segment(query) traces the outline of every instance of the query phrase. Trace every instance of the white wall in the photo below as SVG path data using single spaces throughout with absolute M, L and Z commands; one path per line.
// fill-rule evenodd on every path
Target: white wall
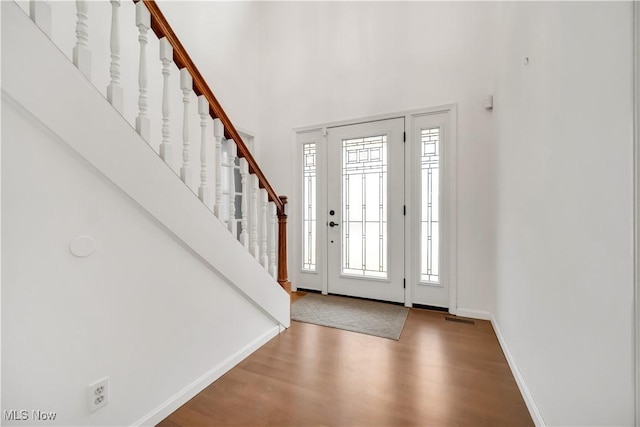
M 516 3 L 503 5 L 500 70 L 496 100 L 498 172 L 496 231 L 497 243 L 497 285 L 495 319 L 546 425 L 633 425 L 633 381 L 632 138 L 632 8 L 630 2 L 550 3 Z M 530 65 L 524 66 L 524 57 L 529 57 Z
M 491 305 L 494 259 L 493 226 L 494 186 L 492 114 L 482 108 L 482 98 L 493 92 L 496 51 L 493 47 L 493 32 L 496 4 L 482 3 L 403 2 L 269 2 L 260 4 L 262 15 L 262 113 L 259 131 L 258 158 L 278 192 L 290 195 L 290 248 L 299 248 L 300 204 L 296 184 L 300 179 L 294 147 L 292 128 L 297 127 L 454 103 L 458 103 L 458 307 L 488 312 Z M 300 267 L 299 250 L 290 253 L 289 268 L 292 282 L 296 282 Z
M 257 2 L 234 2 L 228 1 L 216 2 L 161 0 L 159 4 L 167 19 L 232 121 L 236 127 L 252 132 L 258 123 L 258 117 L 262 112 L 260 101 L 260 81 L 257 76 L 260 72 L 260 16 Z
M 3 211 L 2 262 L 2 364 L 3 380 L 2 409 L 39 409 L 58 412 L 56 425 L 125 425 L 133 423 L 150 413 L 261 335 L 271 330 L 276 323 L 228 285 L 112 184 L 56 138 L 3 102 L 2 109 L 2 137 L 3 147 L 2 184 Z M 107 375 L 111 382 L 111 403 L 102 410 L 89 415 L 86 402 L 86 386 Z M 69 253 L 69 243 L 78 235 L 90 235 L 97 241 L 97 251 L 89 258 L 76 258 Z

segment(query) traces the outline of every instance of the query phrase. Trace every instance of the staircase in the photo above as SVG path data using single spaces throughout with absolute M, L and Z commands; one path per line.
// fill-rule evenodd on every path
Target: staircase
M 2 254 L 3 410 L 21 409 L 55 411 L 59 425 L 154 425 L 286 327 L 290 319 L 286 254 L 286 197 L 277 195 L 155 2 L 143 1 L 127 4 L 114 0 L 102 2 L 78 1 L 55 7 L 75 7 L 75 40 L 71 51 L 51 37 L 57 25 L 69 24 L 47 1 L 31 1 L 26 15 L 24 3 L 2 2 Z M 106 406 L 93 408 L 86 386 L 108 376 L 111 396 Z M 89 36 L 108 40 L 108 57 L 90 48 Z M 108 83 L 101 82 L 95 64 L 108 64 Z M 156 68 L 149 47 L 155 47 L 161 66 Z M 94 11 L 106 25 L 95 24 Z M 20 424 L 20 420 L 5 420 L 6 425 Z M 121 37 L 138 33 L 121 44 Z

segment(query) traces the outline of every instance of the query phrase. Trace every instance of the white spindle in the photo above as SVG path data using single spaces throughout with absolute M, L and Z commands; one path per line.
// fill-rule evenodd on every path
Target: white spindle
M 112 12 L 110 39 L 111 60 L 110 73 L 111 81 L 107 88 L 107 99 L 118 112 L 123 113 L 123 90 L 120 84 L 120 34 L 119 16 L 120 0 L 111 0 Z
M 30 17 L 34 23 L 39 26 L 42 31 L 51 39 L 51 32 L 52 28 L 51 19 L 51 8 L 49 2 L 45 0 L 30 0 L 29 9 Z
M 163 86 L 162 107 L 162 142 L 160 145 L 160 156 L 169 166 L 172 162 L 172 148 L 170 138 L 170 111 L 169 87 L 170 67 L 173 57 L 173 48 L 166 37 L 160 38 L 159 48 L 159 58 L 162 63 Z
M 207 187 L 207 174 L 206 151 L 206 134 L 207 120 L 209 116 L 209 103 L 203 94 L 198 97 L 198 110 L 201 120 L 200 124 L 201 126 L 201 139 L 200 160 L 201 164 L 200 179 L 200 185 L 198 189 L 198 195 L 201 201 L 209 208 L 209 195 Z
M 76 28 L 76 44 L 73 49 L 73 63 L 89 80 L 91 77 L 91 53 L 88 47 L 88 5 L 86 0 L 76 0 L 77 17 Z
M 235 177 L 235 161 L 237 154 L 237 146 L 232 138 L 227 140 L 228 148 L 229 183 L 229 217 L 228 228 L 234 237 L 234 239 L 237 235 L 236 204 L 235 201 L 236 196 Z
M 269 271 L 271 275 L 275 278 L 277 278 L 276 251 L 276 246 L 277 232 L 276 228 L 277 220 L 277 208 L 274 202 L 269 202 L 269 215 L 270 219 L 269 232 Z
M 140 46 L 139 59 L 139 73 L 138 77 L 139 89 L 139 97 L 138 101 L 139 109 L 139 113 L 136 119 L 136 130 L 146 142 L 150 142 L 150 122 L 147 113 L 147 60 L 146 56 L 147 34 L 150 27 L 150 15 L 148 10 L 142 1 L 136 3 L 136 25 L 139 30 L 139 36 L 138 38 Z
M 267 239 L 267 217 L 268 195 L 266 189 L 260 189 L 260 197 L 261 207 L 260 218 L 261 222 L 260 251 L 260 260 L 264 268 L 268 270 L 269 264 L 268 254 Z
M 224 126 L 220 119 L 215 118 L 214 121 L 214 131 L 216 155 L 215 166 L 216 179 L 214 213 L 220 220 L 221 218 L 223 205 L 222 194 L 222 139 L 224 135 Z
M 251 202 L 250 213 L 250 247 L 252 255 L 257 259 L 259 259 L 259 249 L 258 234 L 257 225 L 259 220 L 258 203 L 258 179 L 256 175 L 251 175 L 251 180 L 250 184 L 251 190 L 251 197 L 250 204 Z
M 248 199 L 249 195 L 248 190 L 248 179 L 249 175 L 248 170 L 248 164 L 246 158 L 240 158 L 239 162 L 241 177 L 241 190 L 242 194 L 241 203 L 241 209 L 242 213 L 241 226 L 240 241 L 247 250 L 249 249 L 248 220 Z
M 180 75 L 181 89 L 183 93 L 183 102 L 184 106 L 183 119 L 183 153 L 182 151 L 183 163 L 180 172 L 181 179 L 187 186 L 191 187 L 190 155 L 189 148 L 189 123 L 188 123 L 190 95 L 192 88 L 192 78 L 186 67 L 180 70 Z

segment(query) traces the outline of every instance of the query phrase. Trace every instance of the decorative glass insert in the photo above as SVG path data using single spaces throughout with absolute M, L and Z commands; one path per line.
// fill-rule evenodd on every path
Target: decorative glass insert
M 342 140 L 342 205 L 342 274 L 373 278 L 387 278 L 387 135 L 380 135 L 364 138 L 346 139 Z
M 440 159 L 440 127 L 421 129 L 421 195 L 421 282 L 439 283 L 439 233 L 440 177 L 439 163 Z
M 302 255 L 303 263 L 302 268 L 306 271 L 316 271 L 316 171 L 316 143 L 305 143 L 303 146 L 303 240 L 303 251 Z

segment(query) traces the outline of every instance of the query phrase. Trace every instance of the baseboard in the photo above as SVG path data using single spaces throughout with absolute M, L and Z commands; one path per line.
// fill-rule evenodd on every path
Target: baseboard
M 484 311 L 461 308 L 457 308 L 455 315 L 462 317 L 472 318 L 476 319 L 485 320 L 491 320 L 492 316 L 490 312 Z
M 546 425 L 542 416 L 531 394 L 517 365 L 515 360 L 510 352 L 496 320 L 494 316 L 490 313 L 490 319 L 494 330 L 500 345 L 521 393 L 535 425 L 539 427 L 543 427 Z
M 259 348 L 281 332 L 280 325 L 276 325 L 219 364 L 170 398 L 148 414 L 144 416 L 139 420 L 132 424 L 134 426 L 154 426 L 164 419 L 227 372 Z

